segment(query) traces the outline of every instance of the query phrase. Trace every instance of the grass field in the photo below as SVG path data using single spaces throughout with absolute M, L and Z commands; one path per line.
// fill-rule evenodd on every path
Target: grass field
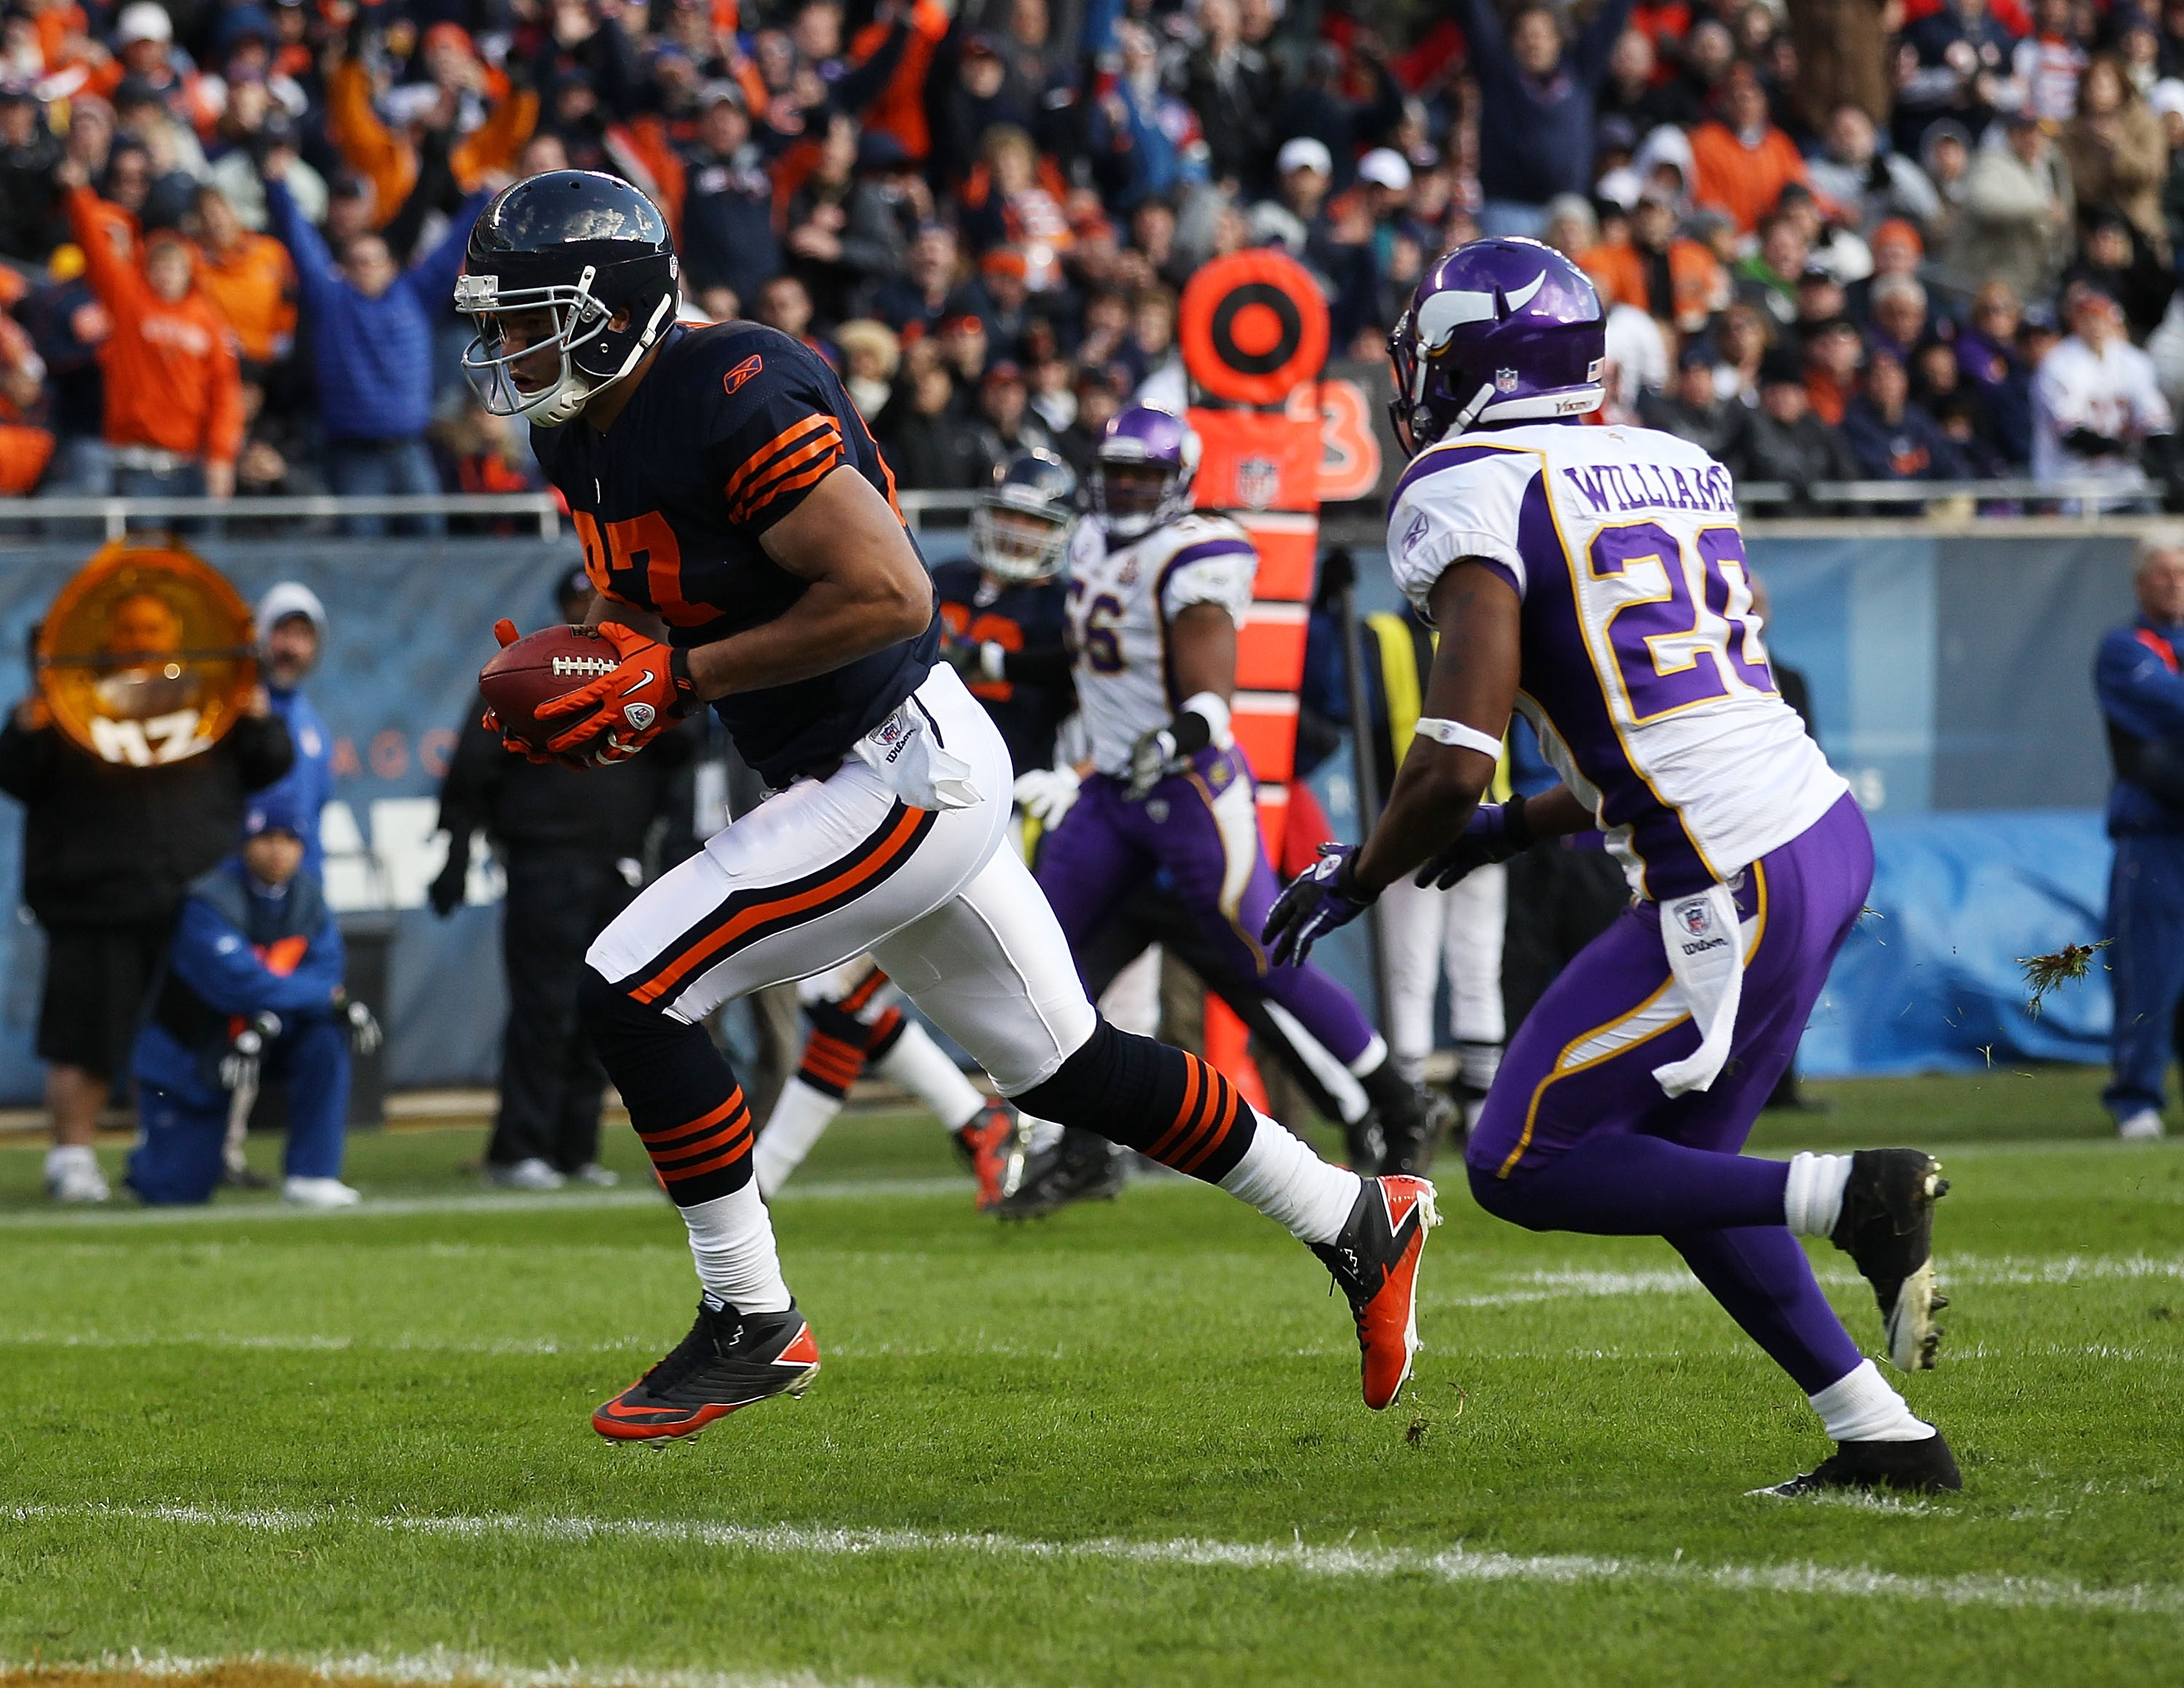
M 1933 1502 L 1778 1502 L 1744 1492 L 1807 1467 L 1825 1450 L 1809 1409 L 1653 1242 L 1531 1235 L 1487 1219 L 1450 1177 L 1427 1271 L 1419 1378 L 1393 1411 L 1362 1410 L 1346 1311 L 1304 1251 L 1215 1192 L 1166 1181 L 1022 1230 L 978 1221 L 931 1124 L 883 1114 L 844 1120 L 776 1210 L 788 1272 L 826 1353 L 818 1384 L 659 1453 L 601 1445 L 586 1416 L 687 1328 L 694 1288 L 674 1213 L 645 1190 L 486 1199 L 463 1172 L 476 1132 L 378 1133 L 355 1143 L 350 1171 L 374 1203 L 354 1216 L 298 1217 L 234 1199 L 203 1215 L 50 1215 L 36 1201 L 37 1152 L 0 1152 L 0 1661 L 347 1659 L 393 1679 L 550 1671 L 610 1683 L 688 1676 L 833 1683 L 1902 1682 L 2177 1683 L 2184 1674 L 2184 1147 L 2124 1148 L 2108 1139 L 2087 1074 L 1996 1072 L 1975 1078 L 1816 1087 L 1835 1111 L 1768 1124 L 1763 1148 L 1910 1141 L 1937 1149 L 1954 1183 L 1939 1227 L 1950 1332 L 1941 1369 L 1904 1383 L 1914 1407 L 1945 1427 L 1967 1470 L 1964 1494 Z M 1862 1341 L 1878 1337 L 1867 1292 L 1824 1249 L 1822 1275 Z M 616 1130 L 610 1159 L 635 1172 L 634 1139 Z

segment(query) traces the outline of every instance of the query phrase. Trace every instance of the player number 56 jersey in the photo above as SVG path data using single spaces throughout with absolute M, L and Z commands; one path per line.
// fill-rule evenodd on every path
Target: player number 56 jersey
M 1663 433 L 1632 428 L 1535 425 L 1462 434 L 1422 453 L 1405 473 L 1390 507 L 1388 550 L 1398 584 L 1424 616 L 1434 584 L 1461 557 L 1486 560 L 1521 596 L 1522 666 L 1518 703 L 1566 783 L 1594 810 L 1635 891 L 1658 900 L 1721 881 L 1813 825 L 1848 790 L 1777 691 L 1759 634 L 1729 472 L 1697 446 Z
M 1184 699 L 1176 694 L 1167 661 L 1167 629 L 1174 617 L 1192 603 L 1217 603 L 1240 623 L 1251 605 L 1257 554 L 1240 528 L 1225 517 L 1192 513 L 1116 549 L 1095 519 L 1080 523 L 1072 539 L 1067 562 L 1067 602 L 1079 707 L 1098 772 L 1127 776 L 1134 746 L 1145 733 L 1166 726 Z

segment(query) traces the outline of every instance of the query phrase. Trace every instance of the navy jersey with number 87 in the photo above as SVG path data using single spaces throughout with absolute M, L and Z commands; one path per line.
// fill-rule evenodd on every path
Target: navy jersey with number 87
M 592 584 L 611 600 L 656 612 L 678 648 L 708 644 L 779 618 L 810 588 L 766 555 L 760 539 L 838 467 L 859 472 L 894 506 L 894 481 L 869 431 L 826 362 L 789 335 L 739 321 L 701 329 L 673 329 L 624 410 L 604 434 L 582 418 L 532 433 L 533 449 L 548 478 L 567 500 Z M 925 677 L 938 651 L 938 618 L 919 635 L 816 677 L 714 701 L 744 761 L 774 786 L 833 762 L 894 711 Z

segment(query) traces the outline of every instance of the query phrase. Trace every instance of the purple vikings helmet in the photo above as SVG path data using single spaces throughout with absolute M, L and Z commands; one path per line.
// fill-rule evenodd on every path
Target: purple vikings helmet
M 1591 412 L 1604 401 L 1605 313 L 1591 279 L 1568 258 L 1541 243 L 1520 237 L 1474 240 L 1442 256 L 1428 269 L 1389 338 L 1396 389 L 1390 412 L 1398 439 L 1412 456 L 1447 436 L 1479 424 L 1569 417 Z
M 1150 407 L 1134 406 L 1121 411 L 1107 424 L 1091 479 L 1092 507 L 1112 534 L 1130 539 L 1177 517 L 1191 506 L 1190 489 L 1201 455 L 1201 439 L 1182 418 Z

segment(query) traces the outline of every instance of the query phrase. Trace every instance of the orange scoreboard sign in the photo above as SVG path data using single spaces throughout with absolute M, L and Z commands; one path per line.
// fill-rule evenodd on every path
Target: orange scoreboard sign
M 1323 476 L 1331 467 L 1344 485 L 1377 482 L 1379 450 L 1368 426 L 1345 428 L 1331 415 L 1323 427 L 1319 377 L 1329 350 L 1329 314 L 1318 287 L 1302 266 L 1279 252 L 1256 249 L 1216 260 L 1195 274 L 1181 300 L 1178 337 L 1196 400 L 1188 415 L 1204 446 L 1194 495 L 1197 505 L 1230 515 L 1252 539 L 1260 557 L 1253 606 L 1240 629 L 1234 729 L 1259 782 L 1260 819 L 1271 856 L 1279 860 L 1292 771 L 1309 602 L 1312 593 Z M 1362 413 L 1362 396 L 1351 390 L 1336 405 Z

